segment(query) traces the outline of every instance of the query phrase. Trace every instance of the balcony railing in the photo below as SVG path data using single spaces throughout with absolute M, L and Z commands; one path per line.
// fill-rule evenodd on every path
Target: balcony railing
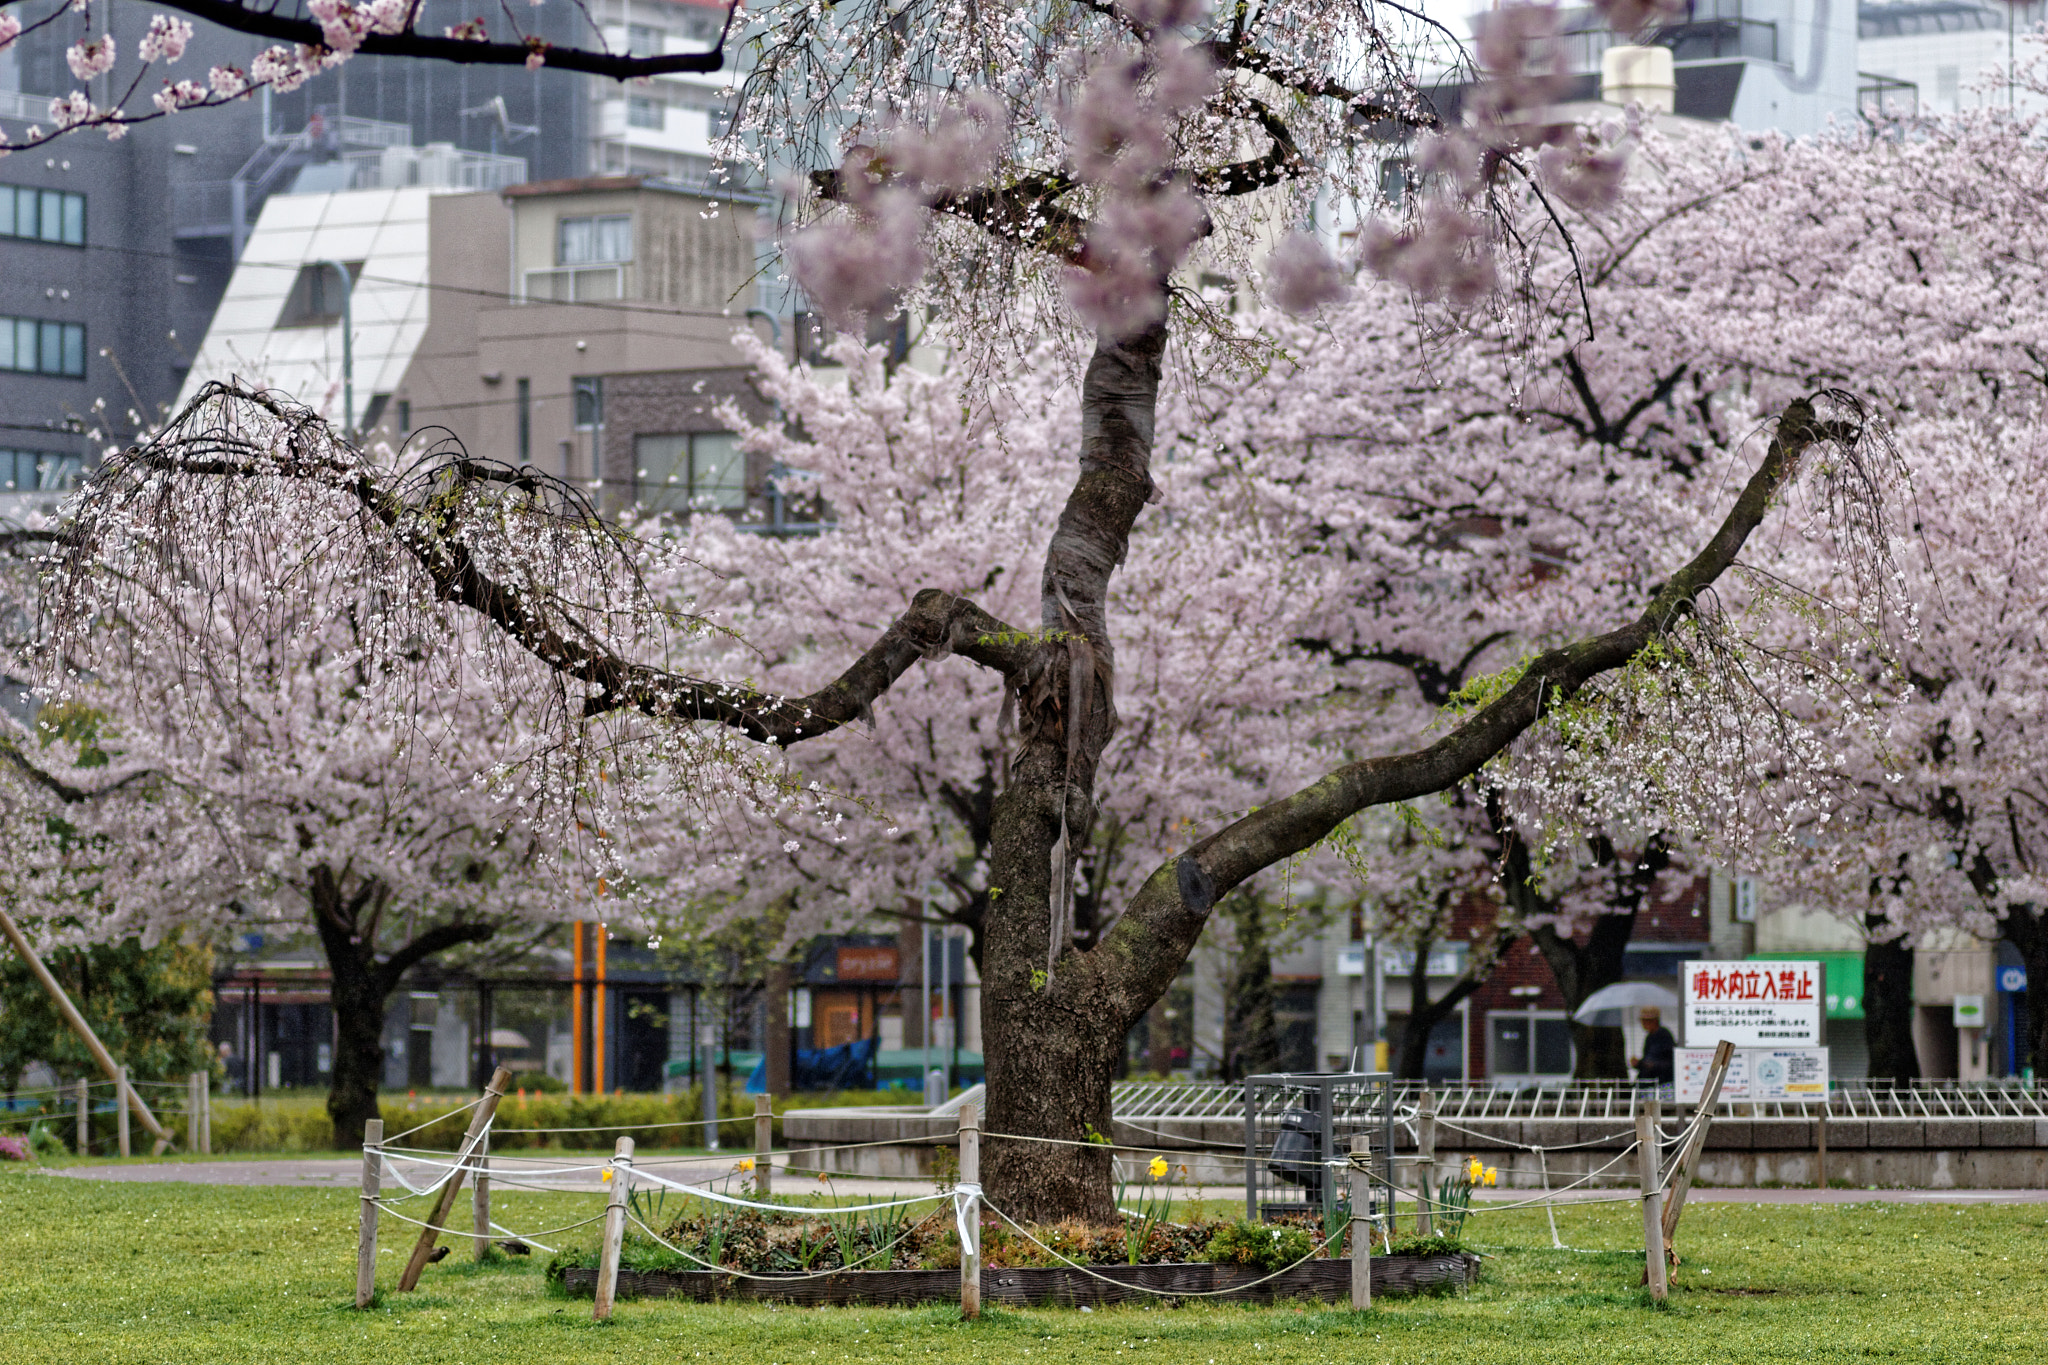
M 426 187 L 484 191 L 500 190 L 526 181 L 528 168 L 525 158 L 461 150 L 448 143 L 431 143 L 417 150 L 401 142 L 380 151 L 346 152 L 340 160 L 349 168 L 348 188 L 358 189 Z

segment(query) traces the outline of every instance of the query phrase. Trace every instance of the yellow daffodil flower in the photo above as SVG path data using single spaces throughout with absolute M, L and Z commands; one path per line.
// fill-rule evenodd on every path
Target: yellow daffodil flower
M 600 1178 L 601 1182 L 608 1182 L 612 1180 L 614 1173 L 610 1170 L 606 1170 L 601 1173 Z
M 736 1164 L 735 1169 L 743 1173 L 752 1172 L 756 1166 L 752 1158 L 743 1158 Z
M 1170 1168 L 1168 1162 L 1162 1157 L 1155 1156 L 1149 1164 L 1148 1169 L 1150 1175 L 1154 1180 L 1163 1178 L 1167 1175 Z
M 1484 1184 L 1489 1187 L 1497 1185 L 1498 1172 L 1497 1168 L 1487 1167 L 1484 1172 Z
M 1479 1183 L 1483 1179 L 1484 1169 L 1482 1163 L 1474 1159 L 1469 1162 L 1467 1175 L 1469 1183 Z

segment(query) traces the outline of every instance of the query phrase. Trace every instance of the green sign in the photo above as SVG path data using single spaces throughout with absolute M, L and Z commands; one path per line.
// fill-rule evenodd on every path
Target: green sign
M 1863 955 L 1859 952 L 1787 952 L 1751 954 L 1749 961 L 1817 960 L 1823 963 L 1825 983 L 1825 1017 L 1832 1019 L 1865 1019 L 1863 1003 Z

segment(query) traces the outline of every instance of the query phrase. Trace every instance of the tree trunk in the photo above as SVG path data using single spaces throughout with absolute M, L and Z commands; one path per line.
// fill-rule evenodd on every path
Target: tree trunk
M 1163 1078 L 1169 1075 L 1173 1069 L 1172 1052 L 1172 1021 L 1167 1017 L 1170 1009 L 1169 997 L 1163 994 L 1147 1014 L 1147 1066 L 1150 1074 Z
M 340 878 L 330 867 L 315 866 L 305 889 L 331 972 L 330 1000 L 335 1022 L 336 1046 L 327 1105 L 337 1150 L 361 1147 L 365 1122 L 379 1116 L 377 1095 L 381 1079 L 384 1051 L 382 1043 L 386 1001 L 407 971 L 428 957 L 463 943 L 485 941 L 496 932 L 492 924 L 460 922 L 431 926 L 385 958 L 377 954 L 377 933 L 390 892 L 378 879 L 367 879 L 345 894 Z
M 1912 1032 L 1913 1012 L 1912 985 L 1914 951 L 1901 934 L 1887 939 L 1870 938 L 1866 943 L 1864 971 L 1864 1002 L 1870 1078 L 1907 1083 L 1922 1075 Z M 1890 924 L 1882 915 L 1866 916 L 1866 930 L 1873 935 L 1883 932 Z
M 769 963 L 766 974 L 765 1085 L 770 1096 L 787 1096 L 792 1090 L 791 1026 L 789 1000 L 794 975 L 790 963 L 778 961 Z
M 991 892 L 984 933 L 983 1017 L 989 1108 L 983 1179 L 991 1204 L 1016 1218 L 1115 1220 L 1108 1152 L 1052 1144 L 1089 1143 L 1111 1131 L 1110 1082 L 1131 1027 L 1172 983 L 1200 931 L 1199 921 L 1120 952 L 1104 946 L 1077 952 L 1071 919 L 1074 850 L 1085 846 L 1094 819 L 1093 782 L 1098 758 L 1114 732 L 1114 652 L 1105 617 L 1109 580 L 1124 556 L 1131 527 L 1153 493 L 1149 462 L 1166 332 L 1162 324 L 1125 340 L 1100 339 L 1083 380 L 1080 470 L 1047 550 L 1041 590 L 1042 645 L 1005 682 L 1015 699 L 1023 743 L 1010 768 L 1008 785 L 991 803 Z M 1052 1141 L 1003 1141 L 1001 1133 Z M 1056 849 L 1065 851 L 1057 879 L 1053 867 Z
M 1225 1034 L 1226 1075 L 1232 1079 L 1277 1071 L 1280 1064 L 1270 948 L 1264 932 L 1263 917 L 1256 896 L 1243 894 L 1233 897 L 1226 911 L 1237 933 L 1237 963 L 1231 983 Z
M 1569 1017 L 1596 991 L 1622 980 L 1626 950 L 1637 914 L 1633 904 L 1625 913 L 1596 915 L 1584 945 L 1560 934 L 1549 924 L 1539 925 L 1531 935 L 1562 993 Z M 1628 1075 L 1625 1036 L 1621 1027 L 1589 1025 L 1573 1019 L 1571 1024 L 1575 1053 L 1573 1076 L 1578 1079 L 1624 1078 Z

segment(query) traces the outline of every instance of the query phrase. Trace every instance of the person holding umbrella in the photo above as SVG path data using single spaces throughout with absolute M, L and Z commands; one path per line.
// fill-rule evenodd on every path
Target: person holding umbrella
M 1637 1080 L 1644 1085 L 1660 1085 L 1673 1083 L 1675 1079 L 1675 1039 L 1672 1033 L 1662 1025 L 1660 1010 L 1652 1005 L 1640 1009 L 1639 1020 L 1645 1034 L 1641 1058 L 1630 1060 L 1637 1070 Z

